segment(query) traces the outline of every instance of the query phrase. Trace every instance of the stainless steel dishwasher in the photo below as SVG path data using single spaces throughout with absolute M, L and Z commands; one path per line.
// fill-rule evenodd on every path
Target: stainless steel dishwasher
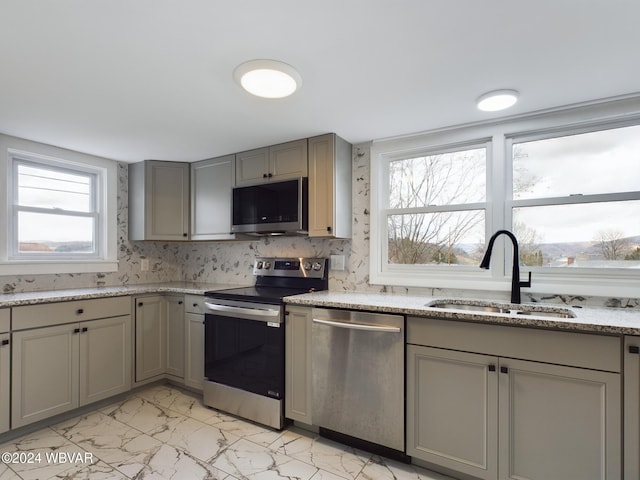
M 320 434 L 349 443 L 349 439 L 366 442 L 363 447 L 392 457 L 403 458 L 405 449 L 405 407 L 404 382 L 405 322 L 403 316 L 352 311 L 314 308 L 312 312 L 312 333 L 313 423 L 320 427 Z M 383 450 L 390 449 L 390 453 Z

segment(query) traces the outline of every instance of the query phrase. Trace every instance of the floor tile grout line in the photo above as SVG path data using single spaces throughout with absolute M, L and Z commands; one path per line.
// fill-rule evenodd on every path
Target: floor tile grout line
M 364 462 L 355 474 L 342 475 L 332 470 L 327 470 L 313 463 L 289 454 L 285 448 L 288 442 L 283 438 L 288 432 L 299 438 L 305 438 L 313 444 L 324 439 L 317 432 L 307 431 L 293 425 L 279 432 L 266 428 L 262 429 L 265 434 L 272 432 L 278 435 L 268 442 L 253 441 L 263 432 L 251 433 L 241 427 L 243 420 L 213 408 L 212 420 L 219 414 L 223 424 L 226 415 L 232 420 L 239 422 L 236 429 L 225 429 L 196 416 L 192 416 L 193 406 L 199 405 L 209 409 L 197 396 L 186 393 L 180 388 L 172 385 L 166 385 L 168 403 L 152 399 L 152 395 L 144 396 L 140 394 L 150 390 L 137 391 L 117 402 L 108 405 L 98 406 L 94 409 L 60 423 L 47 426 L 46 430 L 64 440 L 69 446 L 87 451 L 84 447 L 78 443 L 78 439 L 72 441 L 73 435 L 68 436 L 53 429 L 56 425 L 71 421 L 77 422 L 92 415 L 101 415 L 132 431 L 136 435 L 119 446 L 125 446 L 143 435 L 154 439 L 161 445 L 166 445 L 206 467 L 213 468 L 231 479 L 235 479 L 236 475 L 214 465 L 213 462 L 241 440 L 245 441 L 271 455 L 276 454 L 284 457 L 290 461 L 297 461 L 315 469 L 310 478 L 318 477 L 318 473 L 325 472 L 347 480 L 360 479 L 370 464 L 375 463 L 375 458 L 370 454 L 330 441 L 330 445 L 342 453 L 351 453 L 361 457 Z M 162 411 L 175 415 L 179 423 L 189 419 L 195 421 L 198 429 L 206 427 L 212 428 L 224 436 L 232 435 L 235 439 L 214 455 L 206 460 L 196 457 L 184 446 L 175 446 L 168 442 L 160 440 L 140 428 L 119 420 L 115 414 L 121 406 L 132 399 L 136 399 Z M 106 461 L 99 455 L 91 453 L 95 456 L 90 464 L 75 464 L 57 474 L 76 472 L 101 463 L 126 478 L 131 478 L 117 466 Z M 18 478 L 25 479 L 22 475 L 7 464 L 7 469 Z M 180 409 L 181 396 L 194 404 L 185 403 L 187 414 L 184 408 Z M 245 423 L 260 427 L 252 422 Z M 149 464 L 141 463 L 144 468 Z M 111 413 L 104 413 L 110 409 Z

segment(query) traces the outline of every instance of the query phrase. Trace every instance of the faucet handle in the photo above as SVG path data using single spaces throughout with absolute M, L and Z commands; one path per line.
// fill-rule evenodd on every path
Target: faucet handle
M 528 273 L 528 281 L 520 281 L 519 284 L 520 287 L 531 287 L 531 282 L 532 274 L 530 270 Z

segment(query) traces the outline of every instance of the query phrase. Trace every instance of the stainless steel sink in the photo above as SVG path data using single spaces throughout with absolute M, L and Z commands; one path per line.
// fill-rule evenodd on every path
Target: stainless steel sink
M 568 310 L 566 311 L 541 311 L 537 310 L 529 311 L 518 310 L 516 311 L 511 311 L 517 315 L 526 315 L 546 317 L 559 318 L 575 318 L 576 316 L 574 313 Z
M 470 311 L 485 312 L 500 313 L 504 313 L 503 309 L 499 307 L 486 305 L 487 306 L 483 306 L 472 304 L 443 303 L 435 303 L 433 304 L 427 304 L 426 306 L 434 308 L 443 309 L 452 309 Z
M 431 308 L 459 310 L 471 312 L 486 313 L 500 313 L 521 316 L 536 316 L 556 318 L 576 318 L 575 313 L 565 308 L 514 304 L 497 304 L 494 302 L 472 301 L 448 300 L 437 300 L 424 305 Z

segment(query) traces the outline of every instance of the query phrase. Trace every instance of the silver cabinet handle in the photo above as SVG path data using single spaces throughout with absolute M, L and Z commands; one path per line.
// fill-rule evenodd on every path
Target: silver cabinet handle
M 401 327 L 396 327 L 381 325 L 363 324 L 343 322 L 326 320 L 322 319 L 312 318 L 313 323 L 342 328 L 375 332 L 397 333 L 401 332 Z
M 245 314 L 257 316 L 270 317 L 276 317 L 280 314 L 279 310 L 267 309 L 256 309 L 231 306 L 212 304 L 205 301 L 205 306 L 211 310 L 222 312 L 233 313 Z

